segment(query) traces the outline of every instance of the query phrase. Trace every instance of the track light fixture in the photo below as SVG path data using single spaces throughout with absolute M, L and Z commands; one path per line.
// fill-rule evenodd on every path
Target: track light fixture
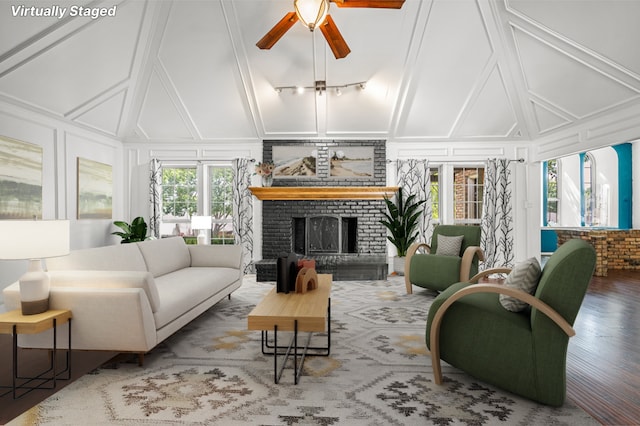
M 327 85 L 325 80 L 320 80 L 315 82 L 314 86 L 282 86 L 274 87 L 274 89 L 277 93 L 281 93 L 284 90 L 290 90 L 293 92 L 300 94 L 306 91 L 314 90 L 320 95 L 329 90 L 335 90 L 336 96 L 341 96 L 344 89 L 351 87 L 355 87 L 361 90 L 366 90 L 366 81 L 357 82 L 353 83 L 349 83 L 341 85 Z

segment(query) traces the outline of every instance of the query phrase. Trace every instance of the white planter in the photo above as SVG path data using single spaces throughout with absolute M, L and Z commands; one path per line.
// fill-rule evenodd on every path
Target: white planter
M 393 268 L 394 272 L 398 275 L 404 275 L 405 257 L 401 257 L 395 256 L 393 258 Z

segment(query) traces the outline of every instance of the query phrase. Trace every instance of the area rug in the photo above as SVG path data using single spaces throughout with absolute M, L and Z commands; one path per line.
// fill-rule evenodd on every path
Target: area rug
M 334 282 L 331 297 L 332 316 L 331 353 L 330 357 L 307 357 L 299 385 L 294 385 L 292 369 L 285 370 L 279 384 L 274 384 L 273 359 L 261 353 L 260 332 L 247 330 L 247 315 L 261 298 L 273 287 L 273 283 L 257 283 L 254 276 L 247 276 L 243 285 L 230 299 L 222 301 L 149 353 L 142 368 L 133 363 L 120 363 L 114 368 L 103 367 L 71 384 L 10 423 L 16 425 L 251 425 L 588 425 L 599 424 L 582 410 L 568 400 L 561 409 L 543 406 L 487 385 L 448 365 L 443 365 L 444 385 L 435 385 L 424 339 L 427 311 L 435 294 L 417 288 L 413 295 L 407 295 L 402 277 L 392 277 L 386 281 L 354 281 Z M 314 335 L 311 343 L 320 347 L 326 340 L 326 335 Z

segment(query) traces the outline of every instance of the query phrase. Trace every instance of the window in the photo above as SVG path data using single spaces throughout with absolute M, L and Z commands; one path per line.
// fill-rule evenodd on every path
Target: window
M 558 216 L 559 208 L 559 181 L 558 181 L 560 161 L 557 159 L 546 161 L 545 166 L 546 170 L 545 177 L 545 187 L 546 203 L 544 204 L 545 208 L 545 221 L 544 225 L 555 225 L 559 223 L 559 214 Z
M 234 244 L 234 238 L 232 228 L 232 170 L 229 166 L 198 165 L 193 166 L 162 167 L 162 221 L 160 229 L 161 237 L 165 237 L 179 235 L 185 237 L 187 243 L 195 244 L 197 235 L 191 230 L 191 217 L 195 215 L 212 216 L 212 229 L 206 233 L 210 236 L 210 244 Z
M 440 223 L 440 185 L 439 178 L 440 172 L 439 168 L 430 168 L 430 184 L 432 215 L 432 219 L 434 223 Z
M 453 184 L 454 200 L 454 224 L 479 224 L 481 221 L 483 202 L 484 180 L 484 167 L 456 167 L 454 170 L 454 180 Z
M 162 168 L 162 222 L 160 230 L 162 237 L 176 235 L 190 235 L 190 216 L 197 214 L 198 208 L 198 188 L 197 169 L 194 167 L 182 167 L 178 168 Z
M 232 214 L 233 216 L 232 197 L 232 182 L 233 176 L 231 168 L 225 167 L 217 167 L 213 166 L 209 168 L 209 194 L 210 214 L 212 217 L 212 230 L 211 232 L 212 244 L 234 244 L 235 240 L 233 235 Z
M 596 207 L 595 192 L 595 162 L 593 157 L 589 152 L 583 155 L 582 168 L 582 192 L 584 209 L 583 210 L 583 226 L 591 226 L 596 224 L 595 216 L 596 217 L 595 211 Z

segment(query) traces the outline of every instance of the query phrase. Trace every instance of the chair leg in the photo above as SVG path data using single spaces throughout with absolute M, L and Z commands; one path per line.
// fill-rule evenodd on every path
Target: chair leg
M 441 306 L 436 312 L 431 324 L 430 337 L 430 351 L 435 385 L 441 385 L 443 381 L 440 356 L 439 338 L 441 321 L 448 306 Z

